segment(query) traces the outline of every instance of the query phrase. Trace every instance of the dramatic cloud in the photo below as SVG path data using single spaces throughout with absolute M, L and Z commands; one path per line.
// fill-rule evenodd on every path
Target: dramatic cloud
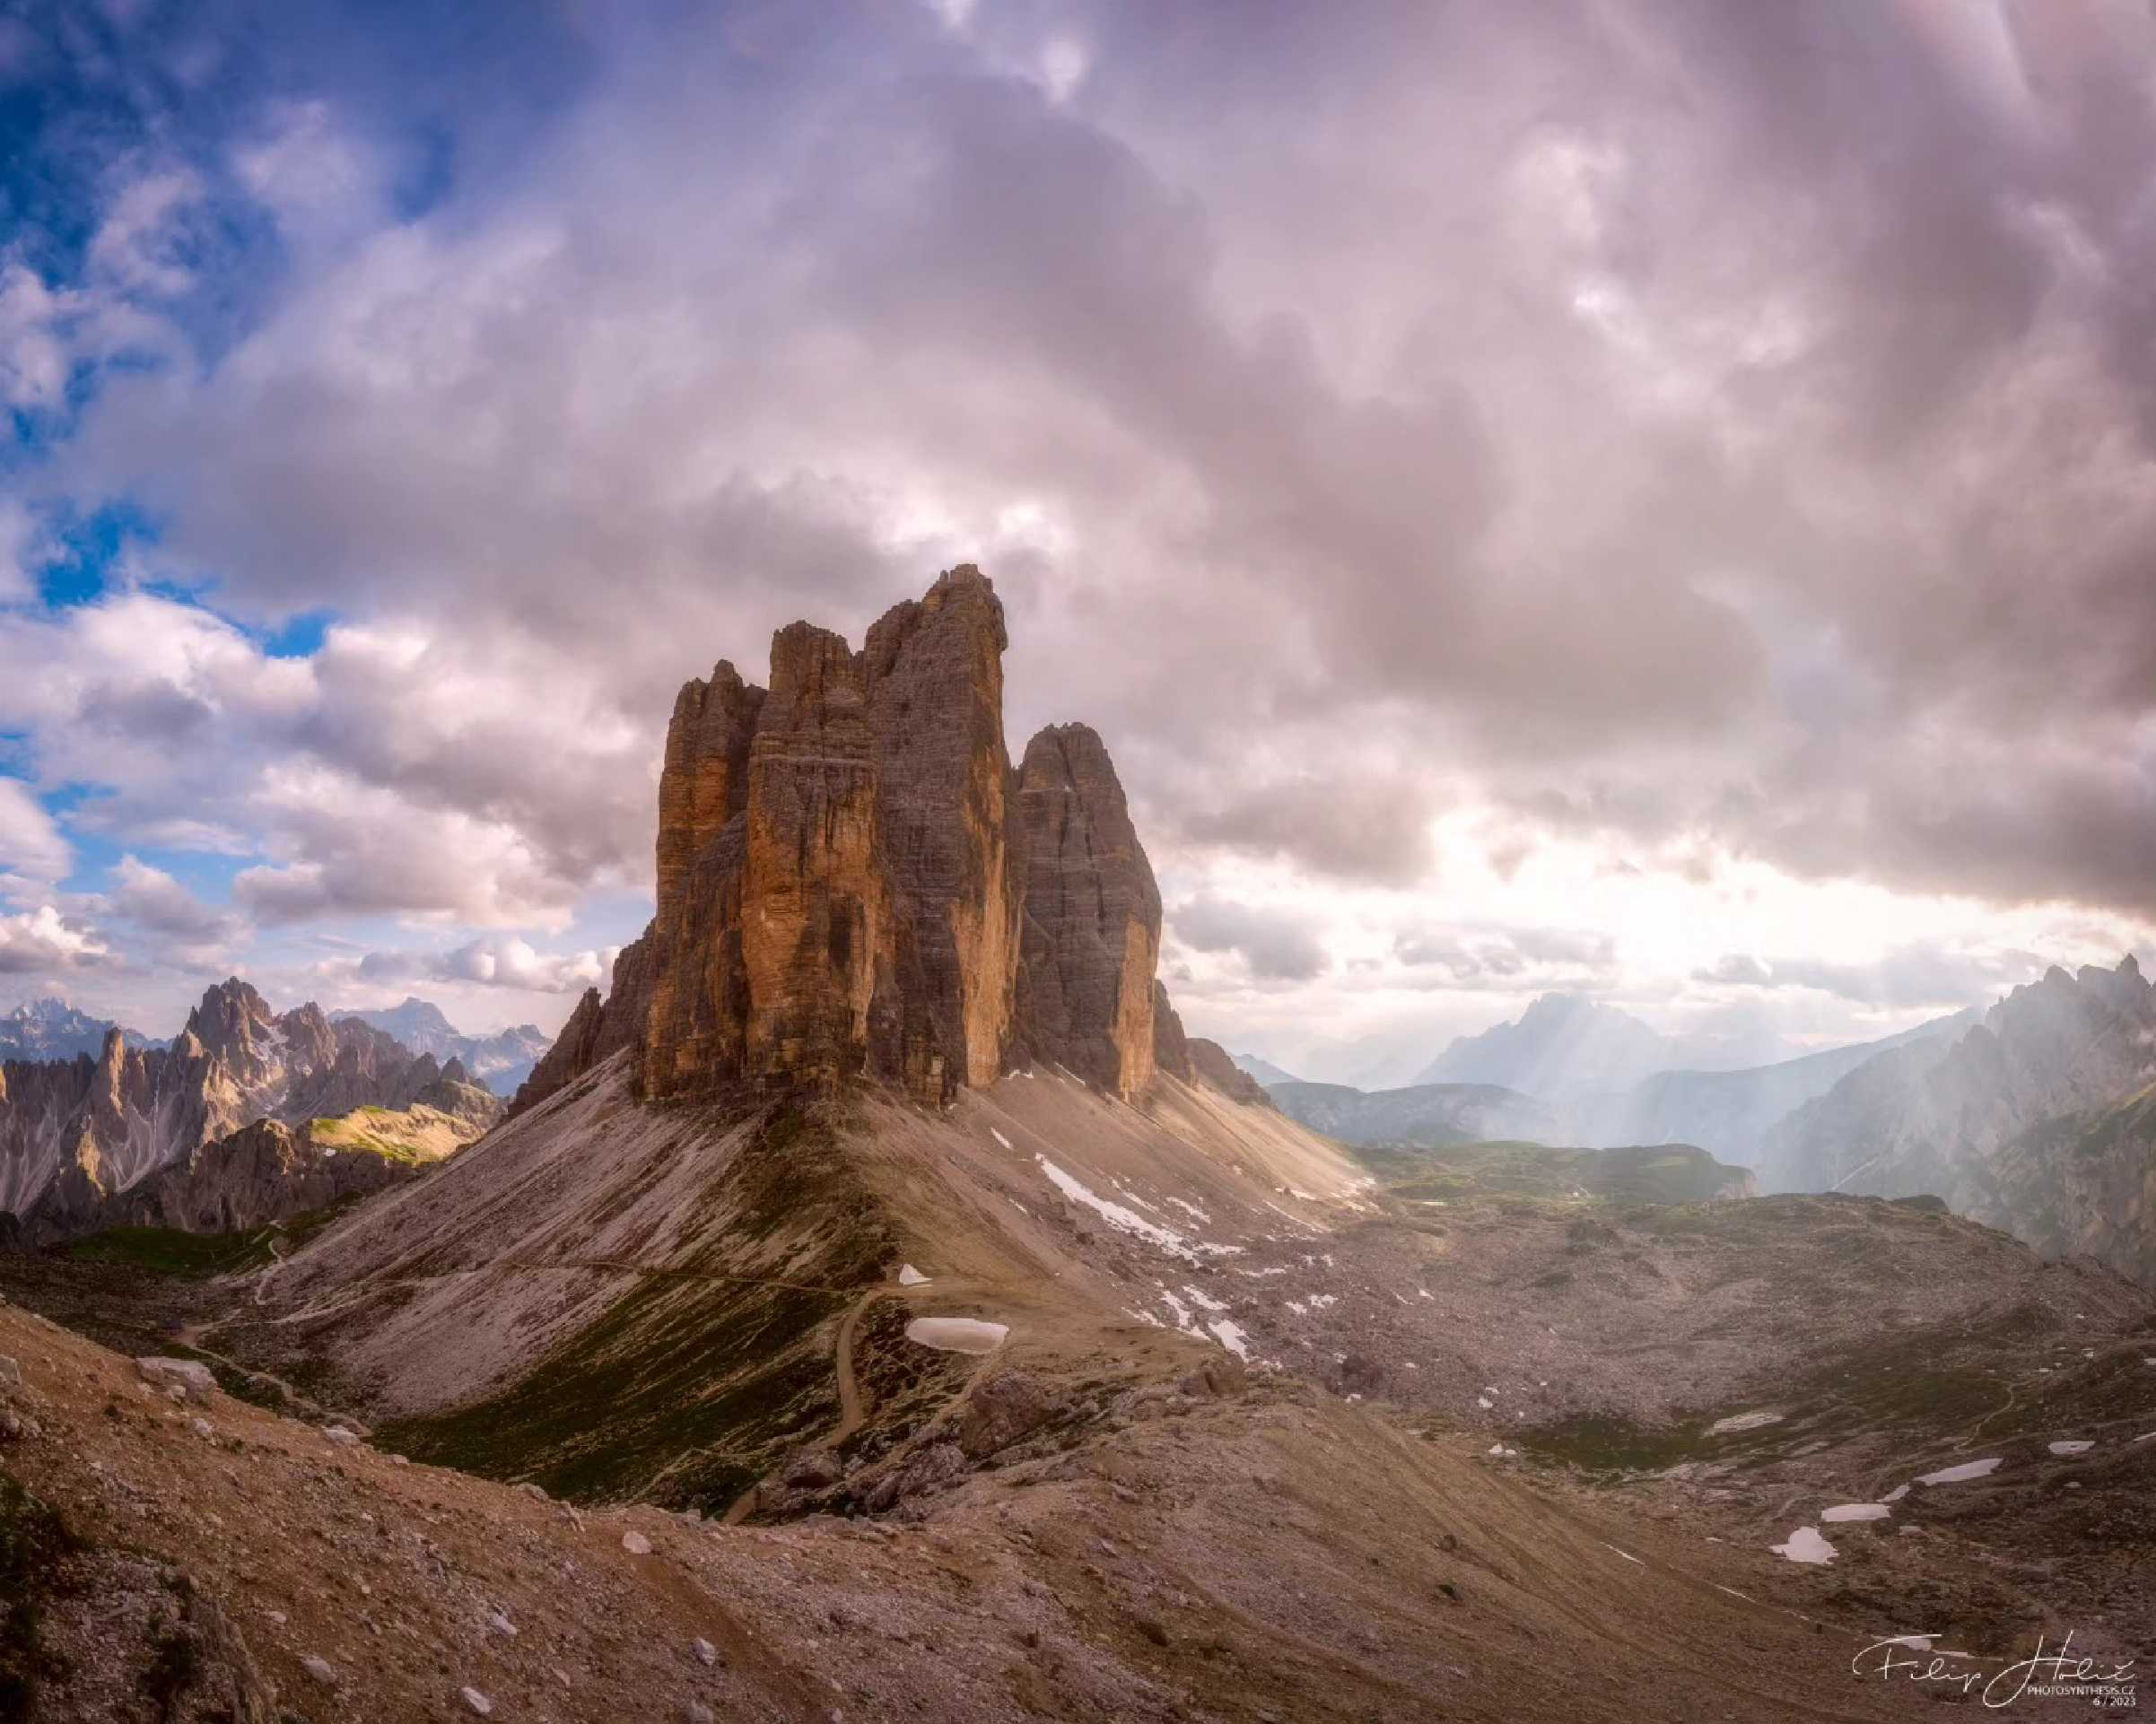
M 24 782 L 0 776 L 0 889 L 6 889 L 11 882 L 17 890 L 35 890 L 39 884 L 47 888 L 71 872 L 74 852 L 50 813 Z
M 1108 736 L 1168 890 L 1193 1015 L 1261 1025 L 1264 999 L 1296 993 L 1302 1015 L 1439 1009 L 1430 996 L 1590 985 L 1678 1010 L 1922 1007 L 2014 974 L 2021 956 L 2099 957 L 2156 922 L 2156 19 L 2139 3 L 1614 0 L 1573 6 L 1024 4 L 547 8 L 498 25 L 219 0 L 186 20 L 151 7 L 128 29 L 26 23 L 15 56 L 67 98 L 33 148 L 0 265 L 0 389 L 28 440 L 0 487 L 0 719 L 35 788 L 73 799 L 15 877 L 55 881 L 93 842 L 170 875 L 181 853 L 226 858 L 236 912 L 288 943 L 335 930 L 369 950 L 542 929 L 594 953 L 624 935 L 579 919 L 648 887 L 655 755 L 674 689 L 723 654 L 757 675 L 770 630 L 805 614 L 851 631 L 955 560 L 988 567 L 1011 612 L 1011 725 L 1085 717 Z M 91 573 L 59 609 L 34 596 L 53 567 Z
M 1800 988 L 1815 990 L 1866 1005 L 1896 1008 L 1958 1007 L 2034 980 L 2046 966 L 2039 957 L 2028 952 L 1989 953 L 1950 953 L 1922 947 L 1899 949 L 1872 963 L 1837 963 L 1798 957 L 1766 962 L 1746 954 L 1728 954 L 1710 969 L 1698 972 L 1698 980 L 1766 989 Z

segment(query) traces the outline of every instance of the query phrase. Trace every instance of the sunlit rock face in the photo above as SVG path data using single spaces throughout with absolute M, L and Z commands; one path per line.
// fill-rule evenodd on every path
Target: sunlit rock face
M 516 1102 L 528 1108 L 625 1046 L 645 1101 L 877 1079 L 930 1104 L 997 1078 L 1013 1059 L 1049 1060 L 1122 1094 L 1141 1090 L 1155 1073 L 1160 895 L 1104 744 L 1084 725 L 1054 726 L 1035 737 L 1014 771 L 1002 727 L 1004 613 L 988 578 L 962 565 L 878 620 L 858 651 L 832 631 L 798 622 L 773 637 L 769 690 L 745 683 L 729 663 L 682 689 L 669 729 L 659 792 L 656 914 L 648 933 L 618 961 L 609 997 L 588 995 Z

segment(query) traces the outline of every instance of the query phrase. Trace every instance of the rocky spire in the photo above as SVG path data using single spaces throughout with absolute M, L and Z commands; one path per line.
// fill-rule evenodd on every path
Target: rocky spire
M 1129 816 L 1124 794 L 1100 736 L 1084 724 L 1072 724 L 1043 729 L 1028 744 L 1018 776 L 1026 859 L 1024 941 L 1017 1008 L 1033 1056 L 1063 1065 L 1097 1085 L 1128 1094 L 1141 1089 L 1155 1071 L 1155 974 L 1160 938 L 1161 901 L 1150 865 Z
M 1159 893 L 1102 739 L 1082 725 L 1043 731 L 1014 774 L 1002 729 L 1004 612 L 987 577 L 962 565 L 881 617 L 857 652 L 839 635 L 801 621 L 773 636 L 769 691 L 745 683 L 729 663 L 684 687 L 676 703 L 660 781 L 656 915 L 645 937 L 623 952 L 607 999 L 588 994 L 514 1104 L 528 1108 L 625 1046 L 642 1096 L 653 1101 L 877 1077 L 930 1104 L 999 1076 L 1014 1051 L 1061 1064 L 1103 1087 L 1133 1094 L 1155 1072 Z
M 874 1074 L 930 1101 L 997 1073 L 1008 1036 L 1017 956 L 1017 892 L 1006 806 L 1010 772 L 1001 729 L 1002 610 L 986 577 L 962 566 L 877 622 L 860 652 L 831 631 L 797 622 L 773 637 L 770 691 L 744 684 L 729 664 L 685 686 L 676 702 L 661 780 L 657 911 L 633 988 L 619 975 L 601 1026 L 580 1026 L 596 1058 L 624 1033 L 638 1045 L 637 1070 L 647 1098 L 709 1093 L 739 1082 L 769 1087 Z

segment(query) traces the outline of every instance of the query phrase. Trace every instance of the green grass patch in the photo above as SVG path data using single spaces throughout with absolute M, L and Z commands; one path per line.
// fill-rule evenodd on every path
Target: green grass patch
M 1501 1198 L 1545 1206 L 1599 1198 L 1619 1204 L 1679 1205 L 1706 1201 L 1743 1179 L 1743 1172 L 1689 1145 L 1671 1145 L 1595 1150 L 1558 1147 L 1521 1141 L 1492 1141 L 1414 1151 L 1359 1149 L 1351 1152 L 1388 1182 L 1389 1195 L 1401 1201 L 1461 1203 L 1478 1198 Z
M 1669 1425 L 1642 1425 L 1613 1413 L 1584 1413 L 1517 1432 L 1514 1441 L 1539 1455 L 1570 1463 L 1590 1472 L 1659 1471 L 1696 1457 L 1704 1436 L 1705 1422 L 1689 1418 Z
M 269 1243 L 275 1233 L 267 1227 L 240 1232 L 193 1233 L 175 1229 L 146 1226 L 114 1228 L 69 1244 L 66 1255 L 78 1261 L 113 1264 L 165 1276 L 198 1280 L 261 1267 L 271 1260 Z

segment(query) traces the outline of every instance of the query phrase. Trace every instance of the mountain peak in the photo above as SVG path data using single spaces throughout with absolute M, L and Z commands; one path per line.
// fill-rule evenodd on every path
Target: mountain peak
M 650 1099 L 713 1093 L 729 1085 L 816 1086 L 859 1075 L 885 1079 L 930 1104 L 1000 1076 L 1014 1056 L 1056 1062 L 1106 1088 L 1133 1092 L 1153 1075 L 1159 894 L 1104 744 L 1085 726 L 1054 727 L 1035 737 L 1015 771 L 1002 731 L 1004 610 L 988 577 L 963 563 L 878 619 L 858 652 L 833 632 L 799 621 L 772 637 L 769 689 L 742 683 L 728 663 L 680 690 L 668 731 L 659 792 L 656 916 L 643 937 L 623 951 L 604 1005 L 587 997 L 518 1100 L 528 1107 L 620 1049 L 633 1049 L 639 1091 Z
M 1418 1084 L 1494 1084 L 1544 1100 L 1624 1088 L 1676 1063 L 1676 1045 L 1638 1019 L 1619 1009 L 1578 995 L 1550 993 L 1536 997 L 1516 1020 L 1499 1023 L 1477 1035 L 1458 1037 L 1417 1079 Z

